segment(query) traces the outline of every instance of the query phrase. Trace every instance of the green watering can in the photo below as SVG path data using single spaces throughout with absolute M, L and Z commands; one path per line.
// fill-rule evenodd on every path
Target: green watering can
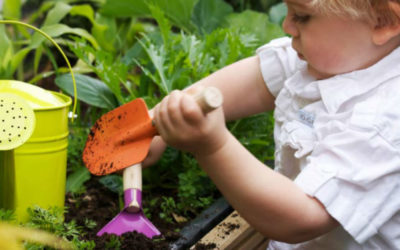
M 46 90 L 27 83 L 11 80 L 0 80 L 0 208 L 14 210 L 18 221 L 24 222 L 28 219 L 27 208 L 36 205 L 44 208 L 55 207 L 64 207 L 68 140 L 68 121 L 69 107 L 72 102 L 71 98 L 61 93 Z M 0 20 L 0 24 L 5 23 L 22 25 L 39 32 L 52 42 L 64 57 L 70 70 L 74 86 L 75 98 L 72 119 L 75 113 L 77 96 L 75 79 L 69 61 L 59 46 L 49 36 L 33 26 L 16 21 Z

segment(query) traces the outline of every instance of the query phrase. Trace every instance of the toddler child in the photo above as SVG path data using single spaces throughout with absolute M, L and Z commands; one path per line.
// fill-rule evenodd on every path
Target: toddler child
M 160 102 L 153 110 L 157 128 L 161 136 L 154 139 L 151 150 L 143 165 L 151 165 L 163 150 L 165 143 L 179 149 L 191 152 L 228 201 L 253 227 L 271 240 L 268 249 L 352 249 L 400 249 L 400 46 L 400 0 L 286 0 L 288 12 L 283 24 L 284 31 L 291 36 L 274 40 L 257 50 L 257 55 L 230 65 L 201 80 L 185 91 L 174 91 Z M 273 109 L 275 118 L 274 137 L 276 145 L 275 171 L 262 164 L 238 142 L 225 126 L 225 122 Z M 220 89 L 224 97 L 223 107 L 204 115 L 189 93 L 204 86 L 214 86 Z

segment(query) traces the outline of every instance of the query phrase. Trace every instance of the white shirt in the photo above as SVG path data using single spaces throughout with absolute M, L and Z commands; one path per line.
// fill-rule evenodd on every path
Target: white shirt
M 325 207 L 329 214 L 341 224 L 338 228 L 313 240 L 298 244 L 289 244 L 272 241 L 268 249 L 349 250 L 384 249 L 400 249 L 400 47 L 377 63 L 369 68 L 335 76 L 324 80 L 317 80 L 308 74 L 306 62 L 300 60 L 293 49 L 289 38 L 279 38 L 258 49 L 263 77 L 270 91 L 276 98 L 274 138 L 276 144 L 275 169 L 293 180 L 305 193 L 318 199 Z

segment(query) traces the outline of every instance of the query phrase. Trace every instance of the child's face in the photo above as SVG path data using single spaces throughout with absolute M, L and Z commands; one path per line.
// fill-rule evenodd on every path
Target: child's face
M 284 31 L 293 37 L 292 44 L 293 48 L 297 51 L 300 58 L 307 61 L 309 73 L 318 79 L 323 79 L 338 74 L 345 73 L 364 68 L 370 66 L 382 57 L 376 46 L 372 40 L 372 30 L 371 26 L 367 21 L 355 20 L 348 18 L 333 16 L 324 16 L 314 11 L 308 4 L 311 0 L 285 0 L 288 7 L 288 13 L 283 25 Z

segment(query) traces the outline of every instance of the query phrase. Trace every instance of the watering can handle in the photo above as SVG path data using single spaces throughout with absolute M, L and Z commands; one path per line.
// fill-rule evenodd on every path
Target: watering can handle
M 47 34 L 43 31 L 38 28 L 26 23 L 14 20 L 0 20 L 0 24 L 14 24 L 23 26 L 31 29 L 37 32 L 42 35 L 52 43 L 62 55 L 70 71 L 72 79 L 74 90 L 74 103 L 72 113 L 71 121 L 73 121 L 75 116 L 77 105 L 77 91 L 76 82 L 72 68 L 70 63 L 67 57 L 59 45 Z

